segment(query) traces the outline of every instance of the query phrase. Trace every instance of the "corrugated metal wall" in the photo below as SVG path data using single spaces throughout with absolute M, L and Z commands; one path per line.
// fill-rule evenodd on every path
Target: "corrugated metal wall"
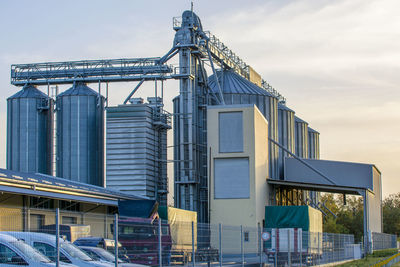
M 312 159 L 320 159 L 320 150 L 319 137 L 319 133 L 316 131 L 309 127 L 308 128 L 308 139 L 309 149 L 308 147 L 309 154 L 309 158 Z
M 26 172 L 37 172 L 52 175 L 52 168 L 53 122 L 53 108 L 54 110 L 53 100 L 33 86 L 27 85 L 21 91 L 7 99 L 7 169 Z
M 308 158 L 308 123 L 295 116 L 295 154 L 299 157 L 304 158 Z
M 167 128 L 157 124 L 157 120 L 154 119 L 154 107 L 148 104 L 130 104 L 107 108 L 106 165 L 106 180 L 107 188 L 118 190 L 153 199 L 157 199 L 162 206 L 167 204 L 168 183 L 167 178 Z
M 292 153 L 295 153 L 295 121 L 294 117 L 295 112 L 282 104 L 278 104 L 278 125 L 279 139 L 279 143 Z M 281 149 L 279 149 L 279 179 L 284 179 L 284 158 L 289 156 L 289 154 Z
M 89 184 L 104 186 L 104 98 L 96 92 L 83 84 L 77 83 L 73 87 L 57 96 L 56 102 L 57 108 L 57 168 L 56 172 L 58 177 Z

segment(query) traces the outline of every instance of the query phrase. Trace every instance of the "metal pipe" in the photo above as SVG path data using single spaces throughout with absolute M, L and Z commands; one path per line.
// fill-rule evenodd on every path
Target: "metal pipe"
M 59 217 L 60 217 L 59 208 L 56 208 L 56 241 L 56 267 L 59 267 L 60 265 L 60 246 L 59 241 L 60 235 L 59 226 L 60 222 Z
M 118 214 L 115 214 L 114 217 L 114 239 L 115 245 L 114 249 L 115 257 L 115 267 L 118 267 L 118 235 L 119 228 L 118 225 Z
M 133 95 L 143 83 L 145 80 L 146 79 L 142 79 L 134 89 L 128 96 L 125 100 L 124 103 L 125 105 Z
M 226 105 L 225 104 L 223 96 L 221 87 L 219 83 L 218 77 L 216 72 L 214 66 L 211 54 L 208 44 L 208 41 L 206 47 L 209 58 L 210 64 L 213 72 L 215 76 L 217 86 L 218 86 L 219 95 L 220 97 L 220 101 L 222 105 Z

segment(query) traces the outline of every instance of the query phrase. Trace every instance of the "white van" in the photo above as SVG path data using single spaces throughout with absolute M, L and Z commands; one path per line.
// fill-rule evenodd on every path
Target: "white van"
M 56 246 L 55 248 L 56 239 L 55 235 L 33 232 L 3 232 L 3 233 L 25 241 L 28 244 L 39 251 L 52 260 L 56 260 Z M 82 267 L 91 267 L 95 266 L 100 267 L 113 267 L 114 264 L 103 262 L 97 261 L 88 256 L 88 255 L 69 242 L 61 238 L 59 239 L 60 249 L 60 262 L 70 263 Z
M 48 267 L 55 266 L 55 263 L 40 253 L 35 249 L 30 246 L 23 241 L 9 235 L 4 234 L 0 234 L 0 265 L 3 266 L 15 267 L 15 265 L 19 265 L 39 267 Z M 61 266 L 66 267 L 76 267 L 75 265 L 69 264 L 61 264 Z

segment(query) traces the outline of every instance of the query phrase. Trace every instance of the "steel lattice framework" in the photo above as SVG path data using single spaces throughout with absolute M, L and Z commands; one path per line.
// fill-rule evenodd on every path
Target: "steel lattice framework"
M 153 58 L 112 59 L 100 60 L 85 60 L 77 61 L 55 62 L 24 64 L 13 64 L 11 67 L 11 84 L 19 86 L 27 84 L 37 85 L 60 84 L 66 84 L 73 83 L 77 81 L 89 83 L 100 82 L 111 82 L 134 81 L 171 78 L 169 76 L 173 71 L 172 67 L 165 64 L 159 64 L 160 57 Z

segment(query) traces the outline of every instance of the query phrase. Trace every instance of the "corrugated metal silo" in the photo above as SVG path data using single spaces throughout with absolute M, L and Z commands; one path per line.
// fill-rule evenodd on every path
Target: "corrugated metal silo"
M 170 115 L 163 112 L 161 104 L 161 99 L 148 98 L 149 103 L 143 103 L 143 99 L 132 99 L 131 104 L 121 105 L 107 108 L 107 115 L 106 178 L 107 189 L 109 188 L 153 199 L 157 199 L 160 205 L 167 205 L 168 182 L 167 175 L 167 130 L 170 129 Z
M 312 159 L 320 159 L 320 151 L 319 136 L 319 132 L 318 132 L 313 129 L 309 127 L 308 128 L 308 139 L 309 149 L 308 147 L 309 153 L 309 158 Z
M 104 97 L 84 84 L 80 83 L 76 83 L 73 87 L 58 95 L 56 100 L 57 114 L 57 159 L 56 172 L 58 177 L 89 184 L 104 186 Z
M 32 85 L 26 85 L 22 90 L 7 99 L 7 169 L 18 171 L 40 173 L 52 175 L 53 121 L 53 100 Z
M 279 143 L 292 153 L 295 153 L 295 112 L 282 104 L 278 104 L 278 123 Z M 290 157 L 288 153 L 281 149 L 279 149 L 279 178 L 283 180 L 284 178 L 284 157 Z
M 225 104 L 255 104 L 268 121 L 269 129 L 268 134 L 271 139 L 278 141 L 278 99 L 270 93 L 247 80 L 231 70 L 226 70 L 224 71 L 217 71 L 218 78 L 223 95 Z M 279 179 L 278 170 L 278 156 L 279 148 L 270 142 L 269 149 L 269 170 L 270 178 L 275 179 Z M 209 87 L 218 95 L 218 87 L 214 75 L 209 76 Z M 216 104 L 215 102 L 210 104 Z
M 296 116 L 295 117 L 295 153 L 298 157 L 303 158 L 307 158 L 308 156 L 308 123 L 304 121 Z

